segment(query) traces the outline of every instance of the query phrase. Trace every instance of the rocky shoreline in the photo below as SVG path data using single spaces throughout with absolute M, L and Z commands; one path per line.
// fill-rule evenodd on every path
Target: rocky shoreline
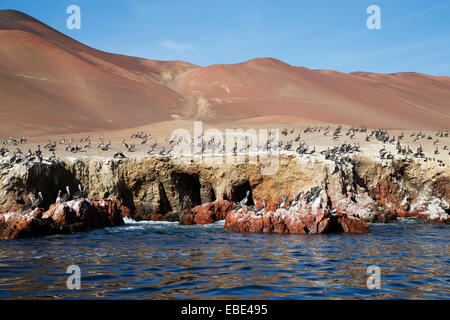
M 91 202 L 85 199 L 79 199 L 66 202 L 59 202 L 53 205 L 46 211 L 41 208 L 30 209 L 26 212 L 14 211 L 3 214 L 0 214 L 0 239 L 7 239 L 26 238 L 59 234 L 65 234 L 99 228 L 123 225 L 124 223 L 120 209 L 116 201 L 107 200 L 95 201 Z
M 0 238 L 9 239 L 73 232 L 123 224 L 123 218 L 128 217 L 137 220 L 154 220 L 177 221 L 182 224 L 205 224 L 225 219 L 225 229 L 242 232 L 264 232 L 312 234 L 334 232 L 369 233 L 366 222 L 387 222 L 398 217 L 414 217 L 442 223 L 450 222 L 450 177 L 449 170 L 433 163 L 417 159 L 399 160 L 379 160 L 355 154 L 349 162 L 341 164 L 315 156 L 280 155 L 278 172 L 274 175 L 261 175 L 260 164 L 189 164 L 175 163 L 170 157 L 147 157 L 139 159 L 66 159 L 51 163 L 34 163 L 30 166 L 16 165 L 2 174 L 0 206 Z M 59 190 L 69 186 L 71 190 L 76 190 L 78 184 L 88 185 L 86 198 L 54 203 Z M 26 203 L 28 194 L 36 194 L 42 192 L 44 201 L 41 206 L 22 213 L 21 209 Z M 277 209 L 283 195 L 289 202 L 298 197 L 300 191 L 304 196 L 293 205 Z M 245 196 L 246 191 L 250 191 L 249 205 L 242 208 L 235 208 L 235 204 Z M 115 190 L 115 197 L 104 198 L 105 190 Z M 314 200 L 304 195 L 316 193 Z M 263 199 L 266 203 L 265 209 L 260 211 Z M 87 199 L 104 199 L 96 201 Z

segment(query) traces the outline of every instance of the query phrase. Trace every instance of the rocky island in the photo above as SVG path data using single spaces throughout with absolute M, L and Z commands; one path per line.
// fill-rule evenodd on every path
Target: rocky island
M 278 172 L 272 175 L 263 175 L 260 169 L 264 164 L 247 162 L 240 164 L 216 164 L 212 161 L 181 163 L 169 156 L 136 154 L 129 158 L 114 158 L 65 155 L 61 158 L 30 162 L 11 163 L 11 157 L 5 156 L 2 161 L 2 171 L 0 209 L 0 234 L 2 238 L 18 238 L 86 230 L 93 228 L 122 225 L 125 217 L 137 220 L 173 221 L 182 224 L 206 224 L 225 219 L 224 229 L 241 232 L 265 232 L 311 234 L 334 232 L 364 233 L 370 231 L 365 222 L 386 222 L 402 217 L 413 217 L 438 222 L 448 222 L 450 218 L 450 185 L 449 170 L 444 162 L 409 156 L 396 156 L 389 159 L 382 159 L 360 149 L 341 143 L 331 150 L 314 146 L 314 154 L 298 149 L 279 152 Z M 73 193 L 80 187 L 77 195 L 69 194 L 65 201 L 55 200 L 67 186 Z M 40 193 L 43 200 L 31 207 L 27 195 Z M 393 142 L 382 148 L 400 148 Z M 81 186 L 88 186 L 80 198 Z M 246 204 L 240 204 L 245 197 Z

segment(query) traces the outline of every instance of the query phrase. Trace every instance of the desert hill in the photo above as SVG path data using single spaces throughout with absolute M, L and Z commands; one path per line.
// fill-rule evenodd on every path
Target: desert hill
M 362 72 L 345 73 L 329 70 L 314 70 L 293 66 L 272 58 L 260 58 L 233 65 L 214 65 L 203 67 L 180 61 L 158 61 L 101 52 L 74 40 L 26 14 L 12 10 L 0 10 L 0 137 L 27 135 L 31 136 L 124 129 L 165 121 L 184 119 L 201 119 L 211 122 L 244 121 L 261 125 L 261 118 L 268 122 L 298 121 L 363 125 L 371 127 L 442 129 L 450 129 L 450 77 L 439 77 L 416 73 L 379 74 Z

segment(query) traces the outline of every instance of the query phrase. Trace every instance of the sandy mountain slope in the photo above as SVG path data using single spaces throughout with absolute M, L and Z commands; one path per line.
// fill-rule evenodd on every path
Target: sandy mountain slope
M 168 87 L 169 78 L 196 66 L 183 62 L 168 62 L 154 61 L 101 52 L 88 47 L 66 36 L 30 17 L 18 11 L 0 11 L 0 135 L 37 134 L 75 132 L 90 130 L 117 129 L 173 119 L 174 115 L 183 116 L 186 108 L 184 98 Z
M 336 123 L 362 125 L 371 127 L 445 129 L 450 129 L 450 77 L 439 77 L 415 73 L 379 74 L 360 72 L 347 74 L 329 70 L 314 70 L 292 66 L 273 58 L 260 58 L 237 64 L 200 67 L 181 61 L 158 61 L 107 53 L 93 49 L 78 42 L 25 14 L 14 10 L 0 10 L 0 137 L 28 135 L 33 136 L 82 132 L 126 129 L 165 121 L 201 119 L 214 123 L 234 121 L 252 123 L 259 126 L 263 123 L 306 122 Z
M 271 117 L 285 120 L 286 116 L 320 122 L 359 124 L 376 127 L 407 128 L 450 128 L 450 77 L 438 77 L 415 73 L 377 74 L 363 72 L 347 74 L 325 70 L 310 70 L 305 68 L 292 66 L 275 59 L 261 58 L 234 65 L 215 65 L 190 71 L 177 83 L 177 90 L 185 95 L 191 95 L 198 106 L 198 116 L 212 119 L 241 119 L 250 118 L 259 119 L 263 117 L 269 122 Z

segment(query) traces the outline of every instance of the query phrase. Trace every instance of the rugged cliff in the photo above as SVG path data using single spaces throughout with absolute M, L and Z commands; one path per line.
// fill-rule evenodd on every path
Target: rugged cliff
M 148 157 L 116 160 L 96 158 L 76 159 L 67 158 L 53 163 L 46 162 L 34 163 L 28 167 L 18 164 L 10 169 L 3 169 L 0 188 L 0 212 L 8 212 L 23 206 L 28 199 L 28 195 L 42 192 L 45 210 L 54 202 L 59 191 L 68 186 L 76 192 L 78 184 L 87 185 L 88 199 L 101 200 L 108 189 L 116 191 L 115 196 L 122 203 L 122 214 L 137 219 L 151 219 L 153 214 L 179 213 L 200 204 L 218 200 L 238 201 L 245 197 L 246 190 L 250 190 L 249 205 L 261 206 L 262 199 L 266 200 L 267 208 L 274 210 L 283 195 L 292 200 L 302 189 L 306 192 L 317 186 L 326 191 L 321 193 L 321 201 L 333 208 L 358 214 L 365 221 L 388 221 L 397 217 L 414 216 L 440 222 L 450 221 L 450 170 L 430 161 L 416 160 L 381 160 L 355 155 L 348 162 L 338 164 L 320 157 L 280 155 L 278 171 L 271 175 L 263 175 L 260 169 L 265 165 L 248 163 L 236 164 L 176 163 L 173 159 L 166 157 Z

